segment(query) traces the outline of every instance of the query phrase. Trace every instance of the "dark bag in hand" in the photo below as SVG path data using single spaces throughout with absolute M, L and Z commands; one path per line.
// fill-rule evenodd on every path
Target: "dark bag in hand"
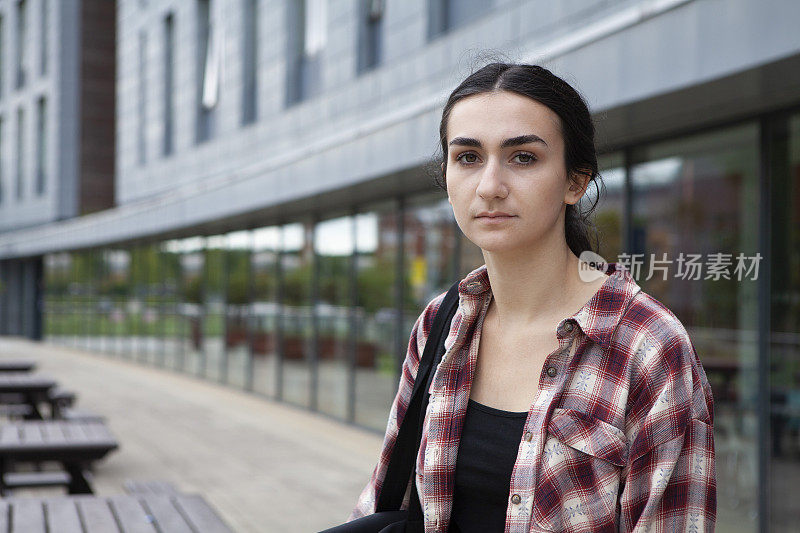
M 418 494 L 416 489 L 414 464 L 419 450 L 423 422 L 429 399 L 429 391 L 435 369 L 438 365 L 445 351 L 444 343 L 458 304 L 458 281 L 449 289 L 437 312 L 421 358 L 409 406 L 403 419 L 376 505 L 376 513 L 324 530 L 319 533 L 424 533 L 424 521 Z M 408 511 L 400 509 L 410 480 L 412 479 Z

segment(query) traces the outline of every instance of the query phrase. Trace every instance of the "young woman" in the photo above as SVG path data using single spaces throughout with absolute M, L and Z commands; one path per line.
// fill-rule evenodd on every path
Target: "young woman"
M 598 173 L 593 125 L 586 103 L 572 87 L 543 67 L 493 62 L 466 78 L 449 96 L 441 119 L 442 179 L 458 225 L 466 237 L 482 249 L 485 263 L 459 283 L 459 305 L 445 344 L 447 350 L 434 374 L 417 462 L 415 482 L 428 531 L 494 532 L 712 531 L 715 523 L 716 499 L 713 435 L 713 402 L 708 381 L 684 326 L 667 307 L 642 291 L 626 269 L 613 262 L 589 273 L 580 255 L 592 249 L 586 215 L 577 204 Z M 348 521 L 374 512 L 391 452 L 411 394 L 419 360 L 443 293 L 428 304 L 413 327 L 397 395 L 390 413 L 380 458 Z

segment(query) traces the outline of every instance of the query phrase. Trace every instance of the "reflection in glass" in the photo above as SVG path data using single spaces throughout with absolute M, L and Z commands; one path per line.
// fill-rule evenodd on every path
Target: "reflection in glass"
M 250 282 L 251 242 L 251 232 L 241 231 L 228 234 L 226 238 L 226 252 L 225 256 L 227 277 L 226 293 L 225 330 L 226 334 L 225 349 L 227 357 L 226 382 L 243 389 L 249 387 L 249 377 L 251 373 L 251 359 L 247 324 L 249 315 L 251 288 Z
M 314 235 L 314 247 L 318 268 L 318 284 L 317 299 L 314 306 L 317 331 L 316 345 L 318 357 L 317 376 L 318 409 L 341 419 L 347 419 L 347 409 L 351 347 L 349 341 L 351 325 L 350 288 L 351 269 L 355 244 L 353 217 L 346 216 L 317 223 Z
M 281 266 L 283 278 L 284 304 L 281 316 L 283 334 L 282 389 L 282 398 L 289 403 L 310 408 L 311 390 L 311 369 L 313 353 L 313 321 L 311 299 L 311 292 L 313 261 L 313 252 L 310 235 L 313 231 L 313 225 L 309 223 L 295 223 L 282 226 Z
M 143 266 L 142 279 L 143 291 L 142 298 L 143 302 L 142 317 L 142 334 L 141 359 L 150 364 L 156 364 L 163 353 L 161 344 L 164 332 L 164 323 L 161 316 L 162 310 L 161 264 L 158 246 L 152 242 L 142 247 L 142 258 Z
M 758 250 L 758 132 L 756 124 L 749 123 L 742 126 L 645 147 L 636 152 L 632 168 L 634 253 L 645 254 L 639 271 L 630 264 L 633 275 L 642 288 L 672 310 L 687 328 L 712 386 L 715 402 L 715 436 L 718 490 L 718 526 L 721 531 L 751 531 L 756 528 L 757 508 L 757 461 L 756 378 L 757 280 L 736 271 L 738 256 L 755 257 Z M 689 268 L 690 254 L 698 254 L 699 272 Z M 727 277 L 714 274 L 713 264 L 726 265 Z
M 771 229 L 772 237 L 771 286 L 770 379 L 771 471 L 769 492 L 770 512 L 770 531 L 782 533 L 796 531 L 800 518 L 800 509 L 797 503 L 796 488 L 800 482 L 800 114 L 789 117 L 782 117 L 772 126 L 770 152 L 772 182 L 771 187 Z
M 201 236 L 180 240 L 178 246 L 180 254 L 182 304 L 180 306 L 180 314 L 181 320 L 185 325 L 182 329 L 187 335 L 183 344 L 181 367 L 185 371 L 194 375 L 202 375 L 204 369 L 203 348 L 203 279 L 205 256 L 203 252 L 204 248 L 204 240 Z
M 281 311 L 278 300 L 278 271 L 279 251 L 281 244 L 281 228 L 276 226 L 254 229 L 251 242 L 252 250 L 251 260 L 252 276 L 252 300 L 250 306 L 250 327 L 252 338 L 252 389 L 271 398 L 277 397 L 278 357 L 278 322 Z
M 106 265 L 106 278 L 107 287 L 106 291 L 111 304 L 109 311 L 109 324 L 108 328 L 110 339 L 107 351 L 118 355 L 124 354 L 128 338 L 128 301 L 131 281 L 130 277 L 131 257 L 128 249 L 106 249 L 105 261 Z
M 162 334 L 162 351 L 159 363 L 167 368 L 174 369 L 180 369 L 180 362 L 183 351 L 183 340 L 186 336 L 185 327 L 185 322 L 180 315 L 180 308 L 182 303 L 180 290 L 181 284 L 181 270 L 179 241 L 166 241 L 159 244 L 160 264 Z
M 426 305 L 435 297 L 448 289 L 457 279 L 459 271 L 456 236 L 459 231 L 454 218 L 451 206 L 441 192 L 416 198 L 407 205 L 404 223 L 405 233 L 405 264 L 404 327 L 406 341 L 416 320 Z
M 227 368 L 224 339 L 225 333 L 225 294 L 227 274 L 225 236 L 218 235 L 206 238 L 203 302 L 203 331 L 204 373 L 205 377 L 215 381 L 223 381 L 225 372 Z
M 397 264 L 400 241 L 398 212 L 396 204 L 388 203 L 370 207 L 366 212 L 358 214 L 354 219 L 356 238 L 357 304 L 355 310 L 356 347 L 355 366 L 355 423 L 383 431 L 397 389 L 398 343 L 396 336 L 396 324 L 398 317 L 396 296 Z
M 44 327 L 43 334 L 46 341 L 58 344 L 67 344 L 68 337 L 73 334 L 74 326 L 72 322 L 72 317 L 69 299 L 70 275 L 72 268 L 72 256 L 68 253 L 57 253 L 45 255 L 44 266 L 45 270 L 44 275 L 45 290 L 44 311 Z
M 593 213 L 594 223 L 598 230 L 599 244 L 599 254 L 608 262 L 616 262 L 619 255 L 623 250 L 622 240 L 624 204 L 625 167 L 622 153 L 617 152 L 599 156 L 598 161 L 603 186 L 590 185 L 581 201 L 584 210 L 590 209 L 596 198 L 600 196 Z

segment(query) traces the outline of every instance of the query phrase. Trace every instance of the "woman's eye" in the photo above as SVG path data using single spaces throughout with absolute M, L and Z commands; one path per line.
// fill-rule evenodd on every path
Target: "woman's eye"
M 529 164 L 533 163 L 536 159 L 534 155 L 533 154 L 525 153 L 520 153 L 513 157 L 520 163 L 523 164 Z
M 477 156 L 476 154 L 467 152 L 460 155 L 456 158 L 460 162 L 468 164 L 472 164 L 477 162 Z

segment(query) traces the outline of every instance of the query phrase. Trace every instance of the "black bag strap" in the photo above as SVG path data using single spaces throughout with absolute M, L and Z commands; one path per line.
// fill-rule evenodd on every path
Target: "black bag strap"
M 444 343 L 458 305 L 458 281 L 450 287 L 442 301 L 436 314 L 420 361 L 411 398 L 396 439 L 387 470 L 376 504 L 376 512 L 399 510 L 412 475 L 415 471 L 415 462 L 419 449 L 424 418 L 430 396 L 429 391 L 434 373 L 433 369 L 438 365 L 445 351 Z M 422 512 L 415 484 L 412 480 L 409 510 L 409 520 L 422 520 Z

